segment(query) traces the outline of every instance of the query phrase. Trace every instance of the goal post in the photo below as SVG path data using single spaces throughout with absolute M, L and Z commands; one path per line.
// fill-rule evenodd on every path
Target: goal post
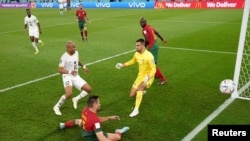
M 238 98 L 243 99 L 250 100 L 250 21 L 249 17 L 250 13 L 249 14 L 250 4 L 250 0 L 245 0 L 245 4 L 244 7 L 242 20 L 241 27 L 240 35 L 239 39 L 237 55 L 234 73 L 234 79 L 233 79 L 236 84 L 236 89 L 231 96 L 233 98 Z

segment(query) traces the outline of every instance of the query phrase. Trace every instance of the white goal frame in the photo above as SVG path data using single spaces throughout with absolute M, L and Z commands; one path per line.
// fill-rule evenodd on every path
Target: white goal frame
M 233 79 L 236 84 L 236 88 L 232 95 L 230 96 L 233 98 L 238 98 L 243 99 L 250 100 L 250 98 L 245 97 L 241 96 L 242 92 L 243 92 L 250 87 L 250 81 L 249 81 L 245 84 L 239 88 L 239 79 L 240 75 L 241 67 L 243 56 L 244 54 L 243 53 L 246 40 L 247 29 L 248 25 L 250 4 L 250 0 L 245 0 L 244 8 L 243 13 L 242 21 L 241 26 L 240 36 L 238 46 L 237 58 L 236 61 L 234 73 L 234 79 Z

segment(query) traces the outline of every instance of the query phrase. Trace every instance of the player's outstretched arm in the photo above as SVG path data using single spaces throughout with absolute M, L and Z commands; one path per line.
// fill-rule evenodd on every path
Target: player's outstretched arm
M 103 122 L 110 120 L 120 120 L 120 117 L 115 115 L 113 116 L 102 117 L 98 117 L 102 123 Z

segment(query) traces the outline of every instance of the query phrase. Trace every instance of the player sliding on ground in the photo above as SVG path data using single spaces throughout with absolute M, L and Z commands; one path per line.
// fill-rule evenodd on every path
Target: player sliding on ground
M 87 107 L 84 108 L 82 112 L 82 119 L 80 119 L 70 120 L 64 123 L 60 123 L 60 128 L 62 129 L 72 127 L 76 125 L 78 125 L 81 127 L 82 131 L 82 135 L 85 140 L 90 141 L 98 141 L 96 140 L 103 141 L 116 141 L 121 140 L 121 135 L 129 130 L 129 127 L 124 127 L 121 129 L 117 129 L 116 128 L 115 133 L 109 133 L 103 132 L 101 127 L 101 123 L 108 120 L 120 120 L 119 116 L 113 115 L 115 116 L 99 117 L 97 114 L 100 109 L 100 101 L 98 96 L 94 95 L 93 95 L 89 97 L 87 101 Z

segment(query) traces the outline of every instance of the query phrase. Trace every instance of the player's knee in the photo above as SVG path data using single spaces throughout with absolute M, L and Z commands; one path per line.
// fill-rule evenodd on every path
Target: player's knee
M 82 90 L 84 90 L 88 93 L 90 93 L 92 90 L 91 86 L 87 84 L 85 84 L 82 88 Z
M 134 98 L 136 94 L 137 93 L 130 93 L 130 98 Z
M 116 135 L 116 140 L 121 140 L 121 136 L 120 135 Z

